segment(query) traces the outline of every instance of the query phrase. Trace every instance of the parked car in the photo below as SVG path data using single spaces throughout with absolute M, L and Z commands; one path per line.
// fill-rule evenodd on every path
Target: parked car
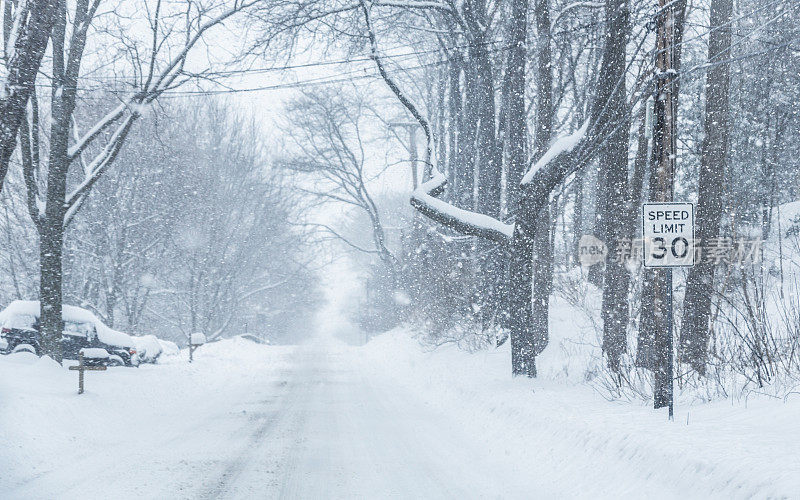
M 162 349 L 162 356 L 176 356 L 180 353 L 180 349 L 174 342 L 158 338 L 158 341 Z
M 137 336 L 133 337 L 139 357 L 140 361 L 144 363 L 156 363 L 163 352 L 163 348 L 158 338 L 154 335 L 145 335 L 143 336 Z
M 133 339 L 127 334 L 111 329 L 100 321 L 93 313 L 80 307 L 65 305 L 62 308 L 63 329 L 61 338 L 62 354 L 65 359 L 77 359 L 79 351 L 84 348 L 96 348 L 105 349 L 109 354 L 107 364 L 112 365 L 138 366 L 139 359 Z M 5 349 L 1 352 L 5 354 L 22 350 L 28 350 L 42 356 L 41 336 L 39 324 L 40 306 L 39 301 L 25 301 L 17 300 L 8 305 L 0 314 L 0 336 L 5 342 Z

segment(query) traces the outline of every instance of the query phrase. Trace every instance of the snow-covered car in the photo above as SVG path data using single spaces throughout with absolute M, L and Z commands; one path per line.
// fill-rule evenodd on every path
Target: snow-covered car
M 158 338 L 158 341 L 162 349 L 162 356 L 175 356 L 179 354 L 180 350 L 176 343 L 166 340 Z
M 156 363 L 164 350 L 158 338 L 154 335 L 145 335 L 143 336 L 135 336 L 133 338 L 140 361 L 144 363 Z
M 65 359 L 77 359 L 80 350 L 86 348 L 104 348 L 109 354 L 107 364 L 112 365 L 138 366 L 139 359 L 133 339 L 127 334 L 111 329 L 103 323 L 90 311 L 76 306 L 62 305 L 62 317 L 64 324 L 61 340 L 62 354 Z M 42 355 L 41 338 L 39 330 L 40 301 L 29 301 L 15 300 L 0 313 L 0 337 L 5 341 L 6 347 L 3 353 L 14 352 L 16 348 L 30 350 L 38 355 Z

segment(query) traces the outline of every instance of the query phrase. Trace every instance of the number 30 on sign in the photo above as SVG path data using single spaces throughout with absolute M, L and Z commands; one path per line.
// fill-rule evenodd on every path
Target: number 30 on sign
M 643 240 L 644 267 L 684 267 L 693 266 L 695 262 L 694 233 L 694 205 L 690 203 L 676 203 L 647 203 L 642 206 Z

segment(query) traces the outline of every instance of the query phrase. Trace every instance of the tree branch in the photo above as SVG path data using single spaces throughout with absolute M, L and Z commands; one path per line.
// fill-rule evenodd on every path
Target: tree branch
M 444 187 L 447 181 L 445 176 L 437 171 L 434 171 L 432 179 L 424 183 L 411 194 L 411 205 L 425 216 L 464 235 L 480 237 L 503 244 L 508 244 L 513 236 L 514 226 L 485 215 L 461 209 L 436 198 L 444 191 Z

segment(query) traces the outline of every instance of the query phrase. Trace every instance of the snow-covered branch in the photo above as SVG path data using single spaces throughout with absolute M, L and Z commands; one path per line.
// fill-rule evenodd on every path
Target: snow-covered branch
M 373 4 L 379 6 L 404 8 L 415 9 L 427 9 L 438 10 L 448 12 L 452 12 L 452 8 L 450 6 L 440 2 L 431 1 L 398 0 L 379 0 Z
M 107 114 L 82 136 L 68 149 L 68 155 L 71 162 L 76 158 L 90 145 L 92 141 L 108 127 L 122 117 L 128 107 L 128 103 L 123 103 Z
M 72 145 L 67 152 L 68 162 L 74 161 L 100 136 L 114 124 L 118 124 L 116 129 L 103 148 L 84 170 L 84 179 L 66 198 L 64 202 L 65 213 L 63 223 L 66 228 L 80 208 L 84 199 L 93 186 L 113 162 L 121 149 L 133 124 L 142 114 L 143 107 L 158 98 L 175 80 L 182 72 L 183 65 L 191 50 L 208 30 L 222 23 L 235 14 L 255 4 L 257 0 L 237 2 L 225 11 L 201 24 L 193 34 L 187 33 L 187 37 L 182 48 L 154 78 L 157 48 L 158 44 L 154 41 L 150 60 L 148 77 L 142 88 L 103 117 Z M 153 30 L 158 30 L 158 8 Z
M 148 103 L 155 99 L 169 87 L 170 85 L 181 73 L 180 69 L 184 63 L 190 51 L 208 30 L 222 23 L 232 16 L 258 3 L 261 0 L 251 0 L 246 2 L 236 2 L 234 6 L 215 17 L 202 24 L 192 36 L 187 39 L 182 49 L 161 72 L 156 80 L 150 87 L 143 89 L 145 97 L 141 102 Z
M 411 200 L 412 206 L 425 216 L 464 235 L 476 236 L 504 244 L 508 243 L 513 236 L 514 226 L 510 224 L 506 224 L 489 216 L 461 209 L 454 206 L 437 198 L 444 190 L 446 182 L 446 177 L 438 171 L 434 171 L 433 176 L 430 180 L 424 183 L 412 193 Z
M 578 1 L 567 5 L 557 14 L 552 23 L 552 26 L 554 26 L 567 14 L 571 11 L 580 8 L 589 8 L 594 9 L 599 8 L 603 8 L 605 4 L 602 2 L 596 2 Z
M 555 141 L 540 159 L 534 164 L 529 169 L 523 177 L 521 181 L 521 185 L 530 184 L 537 173 L 551 163 L 562 157 L 571 153 L 579 142 L 585 138 L 589 125 L 590 121 L 587 119 L 582 127 L 572 134 L 562 137 Z
M 590 117 L 579 130 L 572 134 L 558 139 L 538 161 L 530 168 L 521 181 L 521 186 L 523 191 L 522 210 L 518 218 L 518 224 L 523 229 L 531 233 L 535 231 L 530 219 L 535 217 L 548 202 L 551 192 L 571 174 L 581 168 L 591 157 L 591 142 L 595 134 L 591 130 L 593 126 Z
M 188 37 L 183 47 L 167 64 L 155 79 L 149 76 L 143 88 L 106 115 L 89 130 L 73 145 L 68 150 L 69 160 L 73 161 L 79 155 L 102 133 L 125 115 L 126 111 L 132 111 L 135 115 L 142 104 L 150 103 L 159 97 L 181 73 L 180 69 L 188 56 L 191 50 L 208 30 L 220 24 L 232 16 L 255 4 L 257 0 L 251 0 L 247 2 L 238 2 L 233 6 L 220 14 L 202 24 L 192 36 Z M 150 62 L 149 75 L 154 73 L 156 62 L 155 54 L 152 54 Z M 157 20 L 155 26 L 158 27 Z
M 96 156 L 87 168 L 87 173 L 84 179 L 65 200 L 65 206 L 66 210 L 63 223 L 65 227 L 69 224 L 80 207 L 84 198 L 93 185 L 96 183 L 105 171 L 113 162 L 121 149 L 130 130 L 134 122 L 139 117 L 138 113 L 134 112 L 129 115 L 125 120 L 117 129 L 101 153 Z

